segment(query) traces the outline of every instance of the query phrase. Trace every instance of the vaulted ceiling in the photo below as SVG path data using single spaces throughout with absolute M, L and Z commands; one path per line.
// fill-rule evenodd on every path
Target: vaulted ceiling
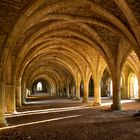
M 40 76 L 41 78 L 45 74 L 54 79 L 61 79 L 61 77 L 68 77 L 71 79 L 77 71 L 83 76 L 87 66 L 93 74 L 100 66 L 100 70 L 106 68 L 106 63 L 111 70 L 118 57 L 124 62 L 133 48 L 139 55 L 139 37 L 140 31 L 137 32 L 133 25 L 134 23 L 129 22 L 127 12 L 125 15 L 125 11 L 132 12 L 135 20 L 139 25 L 140 19 L 140 1 L 136 0 L 127 0 L 124 7 L 120 0 L 42 0 L 0 0 L 0 46 L 2 60 L 4 49 L 8 48 L 11 55 L 14 56 L 13 64 L 16 68 L 14 70 L 17 77 L 22 77 L 24 74 L 24 78 L 32 80 Z

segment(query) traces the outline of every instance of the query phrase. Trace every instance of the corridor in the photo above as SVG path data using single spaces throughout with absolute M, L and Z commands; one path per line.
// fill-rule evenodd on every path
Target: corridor
M 0 0 L 0 140 L 79 140 L 140 140 L 140 47 L 140 0 Z
M 61 98 L 60 99 L 54 98 L 54 99 L 38 101 L 31 101 L 22 107 L 17 109 L 17 113 L 13 114 L 6 114 L 6 118 L 8 125 L 7 127 L 0 128 L 0 140 L 29 140 L 27 139 L 34 140 L 74 140 L 78 139 L 83 140 L 89 139 L 100 140 L 105 139 L 103 140 L 108 140 L 112 139 L 116 140 L 123 139 L 130 140 L 128 139 L 138 140 L 140 137 L 140 117 L 133 117 L 138 112 L 139 106 L 139 101 L 133 100 L 123 100 L 121 101 L 123 109 L 122 111 L 114 111 L 110 110 L 111 99 L 107 98 L 102 98 L 102 102 L 101 106 L 92 106 L 93 102 L 93 98 L 90 99 L 88 104 L 84 104 L 79 101 L 75 101 L 71 99 L 67 99 Z

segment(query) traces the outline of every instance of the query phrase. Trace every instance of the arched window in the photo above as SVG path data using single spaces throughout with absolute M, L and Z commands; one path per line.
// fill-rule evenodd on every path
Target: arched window
M 42 84 L 43 83 L 39 82 L 37 84 L 37 91 L 42 91 Z
M 113 88 L 112 79 L 110 82 L 110 97 L 114 96 L 113 95 Z
M 138 80 L 135 74 L 131 74 L 129 80 L 129 97 L 132 98 L 138 98 L 138 91 L 139 87 L 138 84 Z

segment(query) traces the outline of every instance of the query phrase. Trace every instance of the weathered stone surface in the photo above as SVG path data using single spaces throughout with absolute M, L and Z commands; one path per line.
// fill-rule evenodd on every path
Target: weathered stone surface
M 100 83 L 103 75 L 105 77 L 105 79 L 112 78 L 113 84 L 113 102 L 112 109 L 121 109 L 120 99 L 121 95 L 121 79 L 122 71 L 125 72 L 124 68 L 129 67 L 137 75 L 138 79 L 140 70 L 139 66 L 140 50 L 140 28 L 139 24 L 140 16 L 140 2 L 136 0 L 121 1 L 115 0 L 43 0 L 45 1 L 37 0 L 0 0 L 0 67 L 1 68 L 0 75 L 1 80 L 15 87 L 17 79 L 21 79 L 21 85 L 17 87 L 6 88 L 8 98 L 12 100 L 7 106 L 11 112 L 15 110 L 15 94 L 17 97 L 19 106 L 22 104 L 19 98 L 23 97 L 24 99 L 29 94 L 33 84 L 40 80 L 45 81 L 49 84 L 51 95 L 63 96 L 67 94 L 70 98 L 69 92 L 73 90 L 72 97 L 80 99 L 80 83 L 84 82 L 84 102 L 88 102 L 88 85 L 91 76 L 95 82 L 95 104 L 100 104 L 101 100 Z M 107 67 L 110 75 L 104 75 L 102 74 Z M 4 110 L 0 110 L 0 114 L 4 114 Z M 0 99 L 3 99 L 3 94 L 2 92 Z M 2 104 L 0 108 L 5 108 Z M 125 83 L 125 89 L 128 87 Z M 17 92 L 23 95 L 17 95 Z M 131 53 L 134 49 L 135 53 Z M 129 18 L 129 13 L 132 17 Z M 10 95 L 11 88 L 12 90 Z

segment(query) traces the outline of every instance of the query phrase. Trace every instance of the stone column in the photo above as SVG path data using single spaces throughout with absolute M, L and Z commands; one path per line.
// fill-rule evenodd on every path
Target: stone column
M 29 90 L 30 89 L 26 88 L 25 93 L 26 100 L 28 98 L 29 94 Z
M 76 85 L 76 98 L 74 99 L 79 100 L 80 100 L 80 82 L 77 82 Z
M 138 83 L 139 87 L 138 94 L 139 100 L 140 98 L 140 79 L 138 79 Z
M 50 90 L 50 95 L 53 96 L 56 94 L 56 88 L 53 86 L 55 85 L 53 85 Z
M 17 107 L 21 107 L 22 106 L 21 99 L 21 78 L 18 78 L 17 82 L 16 91 L 16 105 Z
M 129 98 L 128 93 L 128 79 L 126 76 L 127 80 L 126 78 L 124 81 L 124 83 L 121 88 L 121 93 L 122 91 L 121 95 L 122 99 L 128 99 Z
M 75 77 L 75 85 L 76 91 L 75 100 L 80 100 L 81 99 L 80 96 L 80 87 L 81 77 L 80 73 L 77 73 Z
M 64 97 L 64 94 L 63 87 L 59 85 L 60 86 L 59 89 L 59 93 L 57 93 L 57 96 Z
M 0 127 L 6 126 L 7 124 L 5 117 L 5 82 L 0 82 Z
M 72 83 L 71 85 L 71 89 L 70 87 L 71 92 L 71 96 L 74 100 L 75 96 L 75 87 Z
M 94 106 L 99 105 L 101 104 L 101 94 L 100 81 L 99 80 L 95 80 L 94 85 L 94 104 L 92 105 L 96 105 Z
M 69 81 L 67 81 L 66 86 L 66 97 L 69 98 L 70 98 L 69 89 Z
M 16 113 L 16 108 L 15 95 L 15 85 L 6 85 L 6 95 L 7 109 L 7 113 Z
M 59 92 L 59 88 L 56 84 L 55 89 L 55 91 L 53 95 L 53 96 L 57 96 L 57 95 Z
M 84 80 L 84 90 L 83 103 L 88 103 L 88 99 L 89 91 L 88 93 L 89 89 L 89 85 L 87 81 L 88 80 Z
M 25 104 L 26 102 L 26 83 L 24 83 L 21 88 L 22 90 L 22 95 L 21 93 L 22 97 L 22 104 Z
M 121 108 L 121 101 L 120 103 L 121 99 L 121 95 L 120 82 L 120 76 L 116 74 L 115 76 L 114 74 L 113 83 L 113 104 L 111 105 L 111 109 L 116 110 L 120 110 Z

